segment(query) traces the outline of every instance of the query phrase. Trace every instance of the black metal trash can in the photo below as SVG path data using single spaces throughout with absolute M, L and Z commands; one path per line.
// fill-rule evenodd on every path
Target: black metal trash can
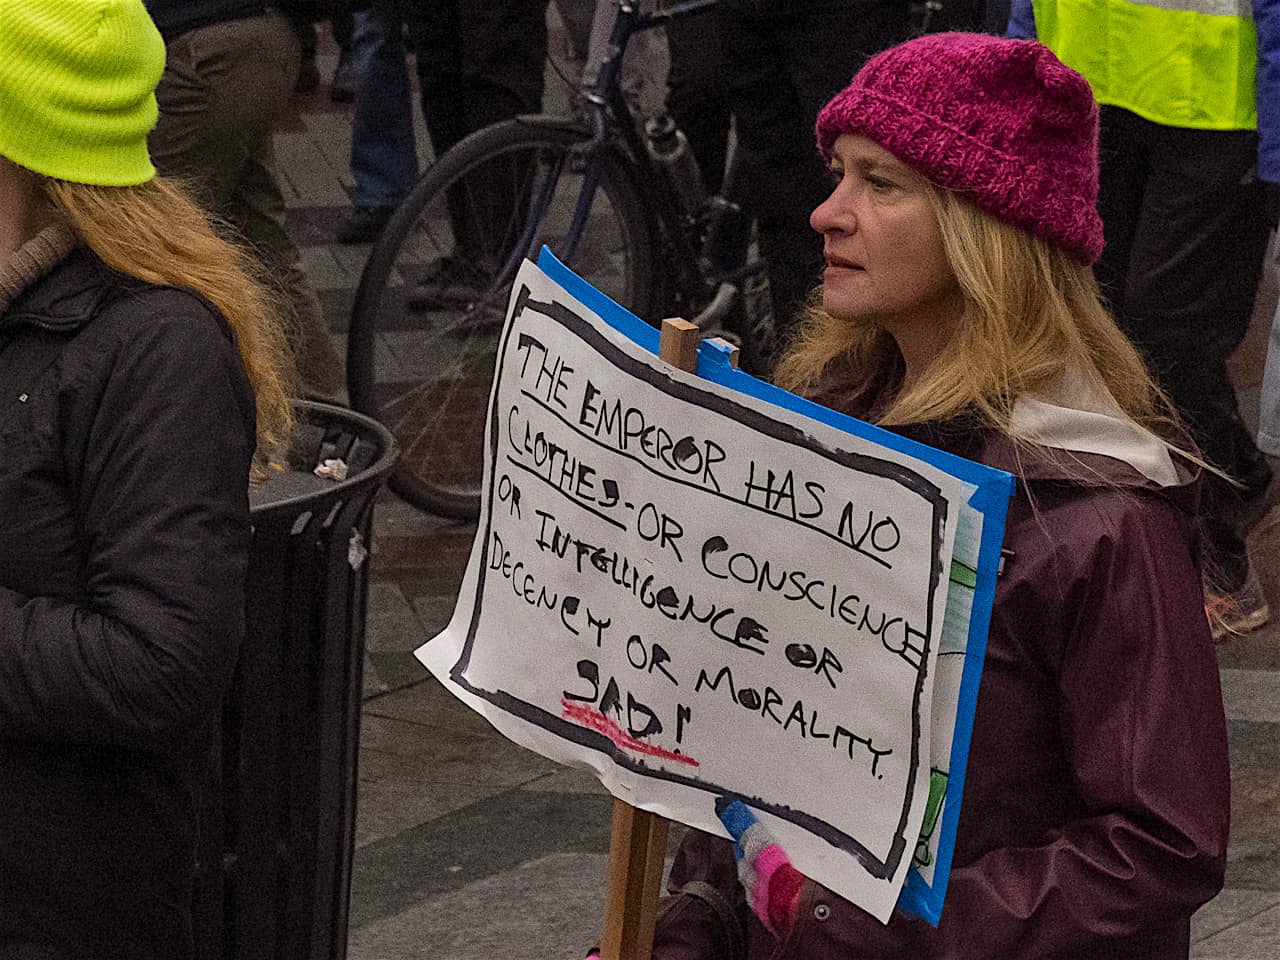
M 398 456 L 392 434 L 371 418 L 331 405 L 299 402 L 295 407 L 300 425 L 285 469 L 275 470 L 249 494 L 254 527 L 246 610 L 246 637 L 215 741 L 209 783 L 202 805 L 198 871 L 194 897 L 197 960 L 341 960 L 345 957 L 355 809 L 369 548 L 374 500 Z M 316 477 L 313 468 L 325 459 L 341 459 L 349 469 L 345 480 Z

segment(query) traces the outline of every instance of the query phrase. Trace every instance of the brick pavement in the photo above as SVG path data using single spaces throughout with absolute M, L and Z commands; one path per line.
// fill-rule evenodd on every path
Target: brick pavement
M 594 781 L 528 753 L 495 735 L 487 724 L 444 693 L 410 654 L 447 622 L 475 528 L 423 515 L 388 494 L 379 504 L 372 575 L 350 951 L 351 960 L 474 960 L 579 957 L 598 929 L 610 802 Z M 1232 747 L 1234 813 L 1226 891 L 1196 916 L 1193 957 L 1232 960 L 1280 957 L 1280 624 L 1219 647 Z M 366 248 L 333 244 L 333 229 L 346 211 L 348 111 L 330 104 L 323 89 L 296 102 L 296 119 L 276 138 L 289 192 L 289 223 L 336 336 L 342 338 Z M 1277 295 L 1270 285 L 1260 293 L 1257 321 L 1233 366 L 1243 406 L 1255 416 L 1267 318 Z M 1278 505 L 1253 529 L 1249 546 L 1269 594 L 1280 611 L 1280 510 Z M 333 70 L 332 51 L 321 51 L 322 73 Z M 420 129 L 420 157 L 429 155 Z

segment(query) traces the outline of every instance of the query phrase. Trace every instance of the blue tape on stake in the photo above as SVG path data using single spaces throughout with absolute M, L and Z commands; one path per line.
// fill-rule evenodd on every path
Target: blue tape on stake
M 729 348 L 706 340 L 699 345 L 697 375 L 707 380 L 921 460 L 976 487 L 969 504 L 983 516 L 972 613 L 958 699 L 947 787 L 941 820 L 933 883 L 929 885 L 914 866 L 909 869 L 897 908 L 936 925 L 940 919 L 951 866 L 963 794 L 965 773 L 994 597 L 1008 503 L 1014 492 L 1013 475 L 936 449 L 856 419 L 783 390 L 732 367 Z M 659 352 L 659 331 L 583 280 L 543 247 L 537 262 L 539 268 L 613 328 L 652 353 Z

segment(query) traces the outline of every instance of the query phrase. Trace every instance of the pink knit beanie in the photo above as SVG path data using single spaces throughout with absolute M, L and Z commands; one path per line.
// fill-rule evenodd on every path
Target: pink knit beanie
M 937 185 L 956 192 L 991 216 L 1055 243 L 1084 265 L 1093 264 L 1103 247 L 1102 223 L 1096 208 L 1098 191 L 1098 109 L 1087 81 L 1056 58 L 1048 48 L 1033 40 L 1007 40 L 980 34 L 944 33 L 923 36 L 875 55 L 819 113 L 816 128 L 819 150 L 829 160 L 835 140 L 842 134 L 861 135 L 873 141 Z

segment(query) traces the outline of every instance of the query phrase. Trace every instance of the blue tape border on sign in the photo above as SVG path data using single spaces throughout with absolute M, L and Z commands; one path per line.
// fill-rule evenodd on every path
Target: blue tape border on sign
M 704 379 L 805 416 L 928 463 L 977 487 L 969 503 L 984 516 L 973 607 L 950 760 L 950 769 L 932 886 L 913 867 L 909 869 L 897 908 L 936 925 L 940 919 L 949 876 L 961 806 L 966 767 L 986 645 L 1008 502 L 1014 491 L 1013 475 L 921 444 L 789 393 L 732 367 L 728 348 L 705 340 L 699 345 L 697 374 Z M 575 274 L 544 245 L 536 264 L 568 293 L 618 331 L 648 351 L 658 353 L 660 332 Z

